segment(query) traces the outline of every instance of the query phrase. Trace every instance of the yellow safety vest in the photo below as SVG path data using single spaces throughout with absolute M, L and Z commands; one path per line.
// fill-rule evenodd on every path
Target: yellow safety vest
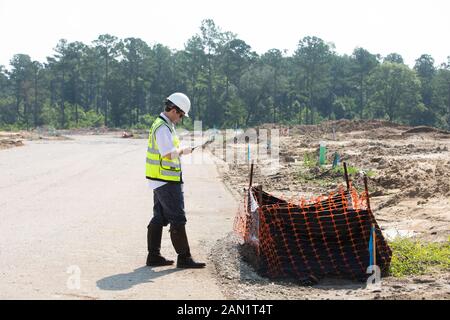
M 156 139 L 156 130 L 163 125 L 167 126 L 171 132 L 174 146 L 178 149 L 180 142 L 176 134 L 163 117 L 159 116 L 153 123 L 149 133 L 148 146 L 146 164 L 146 179 L 169 182 L 182 183 L 182 172 L 179 158 L 174 159 L 170 159 L 161 155 L 159 149 Z

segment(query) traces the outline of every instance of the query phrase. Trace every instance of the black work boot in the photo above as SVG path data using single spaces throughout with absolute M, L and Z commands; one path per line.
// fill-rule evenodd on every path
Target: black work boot
M 178 226 L 171 226 L 170 232 L 171 236 L 172 243 L 178 255 L 177 262 L 177 268 L 202 268 L 206 266 L 206 263 L 195 262 L 190 254 L 190 250 L 186 233 L 185 227 L 183 224 Z
M 161 242 L 163 226 L 158 225 L 154 224 L 149 224 L 148 229 L 147 235 L 148 253 L 146 264 L 148 266 L 164 266 L 171 265 L 175 262 L 172 260 L 168 260 L 161 256 L 160 251 Z

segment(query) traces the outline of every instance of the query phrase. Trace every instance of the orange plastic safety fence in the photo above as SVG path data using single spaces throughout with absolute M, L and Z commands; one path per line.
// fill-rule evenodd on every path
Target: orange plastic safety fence
M 367 279 L 368 274 L 366 273 L 370 258 L 369 247 L 371 228 L 375 225 L 376 241 L 376 260 L 378 266 L 384 274 L 388 270 L 392 254 L 371 211 L 368 210 L 367 201 L 368 197 L 366 193 L 359 194 L 354 188 L 347 190 L 342 189 L 331 194 L 327 197 L 320 197 L 307 201 L 302 199 L 296 204 L 275 197 L 253 186 L 249 191 L 235 219 L 234 230 L 240 237 L 245 246 L 252 249 L 256 258 L 256 267 L 260 273 L 271 278 L 287 277 L 310 283 L 314 283 L 326 276 L 337 276 L 359 280 Z

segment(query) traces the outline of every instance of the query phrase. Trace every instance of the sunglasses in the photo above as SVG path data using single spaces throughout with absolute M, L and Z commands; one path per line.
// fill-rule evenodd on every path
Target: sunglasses
M 180 115 L 181 119 L 182 118 L 186 115 L 185 114 L 182 110 L 177 107 L 175 107 L 176 113 Z

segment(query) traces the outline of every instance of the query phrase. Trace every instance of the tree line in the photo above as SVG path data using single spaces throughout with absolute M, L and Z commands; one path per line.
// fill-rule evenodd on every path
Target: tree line
M 413 68 L 408 67 L 399 53 L 392 53 L 384 57 L 357 47 L 351 55 L 339 55 L 334 50 L 334 45 L 314 36 L 301 38 L 294 53 L 290 56 L 278 49 L 272 49 L 259 56 L 250 46 L 231 32 L 222 30 L 209 18 L 201 23 L 200 31 L 189 39 L 182 50 L 172 50 L 162 44 L 149 45 L 139 38 L 120 39 L 110 34 L 101 35 L 89 45 L 79 42 L 59 41 L 52 56 L 44 63 L 33 61 L 27 54 L 15 54 L 10 62 L 10 71 L 0 65 L 0 129 L 29 129 L 41 126 L 51 126 L 57 128 L 94 127 L 148 128 L 161 109 L 165 97 L 176 91 L 184 92 L 190 97 L 192 105 L 189 119 L 185 119 L 184 125 L 189 128 L 194 120 L 203 120 L 203 127 L 245 127 L 271 122 L 290 124 L 313 124 L 330 119 L 384 119 L 408 125 L 427 125 L 450 129 L 450 56 L 447 62 L 437 67 L 432 56 L 425 54 L 418 57 Z

